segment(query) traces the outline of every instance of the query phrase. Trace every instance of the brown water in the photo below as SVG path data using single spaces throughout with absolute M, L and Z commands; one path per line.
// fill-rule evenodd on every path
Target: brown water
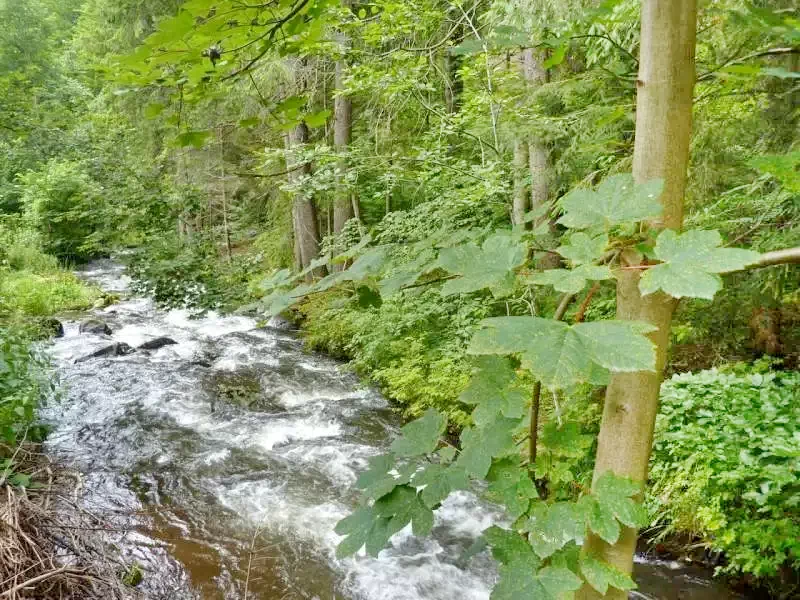
M 400 425 L 384 399 L 329 358 L 305 353 L 292 331 L 259 327 L 248 317 L 210 314 L 195 320 L 185 310 L 161 311 L 147 298 L 131 298 L 94 314 L 112 325 L 112 338 L 78 333 L 78 320 L 65 321 L 66 336 L 54 342 L 51 350 L 66 391 L 63 399 L 50 405 L 45 414 L 55 428 L 48 442 L 51 451 L 84 475 L 82 503 L 111 519 L 125 532 L 115 534 L 121 553 L 141 564 L 146 574 L 141 588 L 153 598 L 241 599 L 246 597 L 275 600 L 488 600 L 497 570 L 485 552 L 463 565 L 459 557 L 481 531 L 504 517 L 472 494 L 454 494 L 437 513 L 433 536 L 417 540 L 407 531 L 399 532 L 379 558 L 334 559 L 334 549 L 339 539 L 332 526 L 356 504 L 352 485 L 368 458 L 384 451 Z M 679 564 L 639 559 L 635 571 L 641 587 L 632 597 L 659 600 L 696 599 L 725 600 L 737 597 L 708 579 L 708 574 Z M 169 336 L 179 343 L 154 351 L 74 363 L 76 359 L 118 340 L 135 346 L 158 336 Z M 120 266 L 106 260 L 91 265 L 82 275 L 111 291 L 125 291 L 128 284 Z

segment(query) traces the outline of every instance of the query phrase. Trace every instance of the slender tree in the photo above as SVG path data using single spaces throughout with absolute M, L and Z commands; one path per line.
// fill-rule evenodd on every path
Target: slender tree
M 347 171 L 349 166 L 346 154 L 351 143 L 353 114 L 351 98 L 342 92 L 345 88 L 344 79 L 347 63 L 347 54 L 350 44 L 348 36 L 344 33 L 340 32 L 342 54 L 336 62 L 335 69 L 335 84 L 336 96 L 334 100 L 334 145 L 336 152 L 340 156 L 337 167 L 337 183 L 334 203 L 333 228 L 334 233 L 340 233 L 346 222 L 357 215 L 356 205 L 358 201 L 349 189 L 345 181 Z M 348 11 L 351 7 L 351 0 L 342 0 L 342 7 Z
M 638 90 L 633 174 L 638 182 L 662 178 L 666 184 L 661 199 L 664 208 L 663 219 L 652 227 L 680 229 L 682 221 L 691 128 L 693 91 L 695 79 L 695 44 L 697 9 L 695 0 L 644 0 L 642 4 L 640 69 L 637 82 Z M 614 374 L 607 391 L 599 438 L 594 480 L 609 471 L 642 482 L 646 480 L 672 317 L 677 301 L 661 293 L 643 296 L 639 292 L 640 265 L 635 263 L 622 267 L 617 273 L 617 318 L 647 322 L 658 328 L 650 337 L 657 348 L 657 370 Z M 627 528 L 613 546 L 592 535 L 584 546 L 584 551 L 595 555 L 626 573 L 631 572 L 637 537 L 636 529 Z M 583 599 L 603 597 L 586 584 L 579 595 Z M 627 597 L 626 593 L 612 588 L 605 597 L 620 600 Z

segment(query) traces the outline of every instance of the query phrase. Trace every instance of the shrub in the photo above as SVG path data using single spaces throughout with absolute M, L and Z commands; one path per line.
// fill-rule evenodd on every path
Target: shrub
M 84 261 L 98 254 L 102 249 L 102 236 L 100 229 L 103 219 L 102 189 L 83 169 L 79 163 L 53 160 L 40 171 L 27 173 L 21 177 L 23 201 L 26 215 L 33 228 L 41 234 L 44 251 L 62 260 Z
M 748 572 L 760 577 L 776 575 L 783 566 L 800 567 L 800 439 L 797 428 L 800 417 L 800 373 L 772 372 L 753 367 L 726 372 L 714 369 L 693 374 L 676 375 L 662 386 L 662 409 L 658 418 L 651 470 L 652 485 L 648 504 L 667 534 L 676 531 L 687 532 L 705 538 L 714 549 L 724 551 L 728 561 L 725 571 Z
M 71 273 L 65 271 L 37 274 L 26 271 L 0 273 L 0 313 L 21 313 L 28 316 L 46 316 L 69 310 L 77 310 L 89 308 L 102 295 L 98 289 L 86 286 Z
M 0 327 L 0 440 L 13 444 L 24 436 L 28 439 L 37 439 L 41 437 L 39 428 L 31 428 L 37 406 L 46 388 L 44 373 L 45 360 L 30 350 L 30 341 L 20 328 L 7 324 Z

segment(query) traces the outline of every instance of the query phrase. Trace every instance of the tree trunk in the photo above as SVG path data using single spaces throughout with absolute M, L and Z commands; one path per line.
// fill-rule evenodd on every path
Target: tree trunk
M 354 204 L 358 201 L 352 195 L 345 182 L 348 165 L 348 161 L 346 157 L 351 141 L 352 131 L 352 100 L 347 96 L 340 94 L 344 87 L 344 74 L 346 67 L 346 57 L 342 56 L 335 64 L 335 87 L 337 94 L 334 100 L 334 149 L 340 156 L 337 166 L 338 171 L 334 204 L 334 233 L 339 233 L 347 221 L 355 216 Z M 345 56 L 349 46 L 349 41 L 346 36 L 342 34 L 342 51 Z M 351 0 L 342 0 L 342 5 L 349 9 Z
M 531 180 L 531 209 L 534 210 L 547 203 L 549 196 L 549 155 L 546 147 L 538 136 L 532 134 L 528 141 L 529 151 L 528 149 Z M 542 66 L 541 58 L 535 54 L 534 49 L 528 49 L 524 51 L 523 66 L 525 79 L 532 88 L 548 82 L 547 72 Z
M 663 177 L 666 189 L 660 199 L 664 207 L 663 219 L 654 226 L 680 229 L 688 165 L 695 63 L 696 0 L 643 0 L 640 69 L 638 81 L 637 116 L 633 171 L 638 183 Z M 631 269 L 617 272 L 617 315 L 618 319 L 645 321 L 659 328 L 651 337 L 657 349 L 656 372 L 619 373 L 612 376 L 607 392 L 598 443 L 595 478 L 609 471 L 642 482 L 646 481 L 659 395 L 668 346 L 670 325 L 676 301 L 660 293 L 642 297 L 637 289 L 641 270 Z M 610 545 L 592 534 L 583 549 L 624 572 L 631 573 L 638 531 L 626 528 L 616 544 Z M 579 594 L 580 599 L 602 598 L 586 584 Z M 619 600 L 627 599 L 627 593 L 611 588 L 605 598 Z
M 529 165 L 528 150 L 528 145 L 527 141 L 521 138 L 517 138 L 514 143 L 513 175 L 514 179 L 513 189 L 512 224 L 517 225 L 524 224 L 524 218 L 529 209 L 529 195 L 527 183 L 527 178 Z
M 295 241 L 295 257 L 299 267 L 305 269 L 318 255 L 320 242 L 319 237 L 316 208 L 311 196 L 302 190 L 297 190 L 293 200 L 292 211 Z M 302 121 L 288 135 L 287 145 L 289 152 L 287 163 L 290 181 L 296 182 L 305 176 L 311 174 L 311 167 L 310 163 L 297 164 L 294 150 L 308 142 L 309 132 L 307 125 Z

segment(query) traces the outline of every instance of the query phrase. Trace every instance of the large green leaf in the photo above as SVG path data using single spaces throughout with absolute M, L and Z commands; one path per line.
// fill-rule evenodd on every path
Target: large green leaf
M 551 505 L 543 503 L 536 504 L 525 526 L 525 530 L 529 532 L 529 540 L 532 547 L 538 556 L 543 559 L 547 558 L 562 548 L 568 543 L 573 541 L 580 546 L 586 535 L 586 515 L 583 506 L 572 502 L 559 502 Z
M 581 579 L 568 569 L 559 567 L 547 567 L 536 572 L 527 563 L 519 561 L 501 567 L 499 580 L 491 595 L 491 600 L 521 600 L 525 599 L 546 600 L 563 600 L 566 595 L 579 589 L 582 584 Z
M 497 526 L 491 526 L 483 532 L 483 537 L 492 550 L 492 554 L 497 561 L 505 565 L 516 563 L 524 563 L 530 566 L 534 570 L 540 565 L 540 561 L 534 554 L 531 547 L 518 532 Z
M 659 216 L 664 209 L 658 200 L 663 191 L 663 180 L 653 180 L 640 184 L 635 184 L 632 174 L 617 174 L 607 178 L 597 186 L 596 190 L 577 189 L 564 196 L 560 202 L 564 214 L 557 222 L 571 229 L 584 229 L 598 227 L 608 228 L 614 225 L 645 220 Z
M 420 418 L 407 424 L 401 430 L 401 436 L 393 441 L 390 448 L 392 452 L 398 456 L 405 457 L 421 456 L 432 453 L 437 448 L 440 437 L 446 428 L 446 419 L 442 414 L 431 408 Z
M 471 379 L 469 384 L 459 398 L 464 403 L 476 406 L 472 416 L 476 424 L 481 425 L 489 423 L 499 414 L 511 418 L 519 418 L 523 416 L 527 405 L 528 395 L 519 385 L 517 375 L 508 359 L 494 356 L 483 356 L 478 359 L 478 369 Z
M 429 534 L 433 526 L 434 521 L 433 512 L 420 498 L 415 488 L 408 486 L 398 486 L 390 493 L 375 502 L 374 511 L 380 517 L 390 519 L 388 528 L 392 535 L 411 523 L 414 535 L 421 536 Z
M 492 458 L 507 456 L 516 451 L 513 435 L 521 423 L 521 419 L 510 419 L 498 416 L 494 421 L 479 428 L 473 427 L 464 429 L 460 437 L 462 450 L 455 464 L 471 475 L 479 479 L 485 478 L 491 466 Z
M 521 467 L 519 461 L 519 457 L 508 458 L 495 462 L 491 467 L 487 477 L 489 483 L 488 490 L 493 499 L 499 500 L 505 507 L 507 512 L 512 519 L 516 519 L 527 512 L 532 499 L 538 498 L 538 493 L 529 475 L 528 470 Z
M 394 475 L 396 464 L 396 458 L 392 455 L 379 455 L 369 459 L 368 464 L 368 469 L 360 474 L 354 487 L 364 490 L 365 494 L 372 498 L 377 499 L 391 492 L 396 486 L 406 484 L 410 478 L 410 473 L 406 472 L 398 475 Z
M 605 233 L 595 236 L 591 236 L 584 232 L 577 232 L 569 236 L 569 243 L 558 247 L 557 251 L 560 255 L 569 260 L 576 265 L 593 263 L 602 257 L 609 243 L 609 238 Z
M 602 595 L 606 594 L 610 586 L 624 591 L 635 590 L 637 586 L 630 576 L 618 570 L 612 566 L 602 561 L 597 559 L 591 555 L 585 554 L 580 557 L 580 567 L 581 573 L 587 582 Z
M 514 270 L 525 262 L 527 251 L 526 246 L 507 233 L 498 233 L 486 239 L 481 248 L 472 242 L 451 248 L 445 248 L 440 251 L 438 265 L 445 270 L 460 276 L 445 283 L 441 292 L 444 296 L 467 293 L 489 288 L 496 298 L 506 296 L 513 291 L 515 276 Z
M 642 294 L 647 295 L 660 290 L 675 298 L 690 297 L 712 299 L 717 291 L 723 286 L 718 274 L 742 269 L 758 261 L 760 255 L 756 252 L 743 249 L 721 248 L 722 239 L 718 231 L 691 230 L 681 234 L 669 229 L 661 232 L 656 243 L 654 254 L 662 263 L 647 269 L 642 276 L 639 285 Z
M 369 553 L 376 557 L 381 549 L 385 546 L 392 534 L 389 529 L 390 518 L 381 518 L 373 507 L 362 507 L 338 522 L 335 528 L 337 534 L 347 536 L 337 545 L 336 556 L 342 558 L 353 555 L 366 545 Z
M 535 285 L 552 285 L 556 291 L 571 294 L 577 294 L 585 288 L 589 280 L 597 281 L 610 279 L 614 276 L 608 266 L 603 265 L 599 266 L 588 264 L 582 264 L 572 269 L 550 269 L 534 275 L 527 280 Z
M 536 317 L 498 317 L 481 321 L 481 330 L 476 332 L 471 341 L 469 352 L 475 354 L 520 354 L 523 367 L 528 369 L 545 385 L 552 387 L 565 387 L 581 382 L 593 380 L 599 368 L 619 372 L 655 370 L 655 351 L 653 343 L 642 334 L 653 331 L 653 327 L 643 323 L 624 321 L 605 321 L 568 325 L 560 321 Z
M 629 479 L 617 476 L 610 472 L 606 472 L 598 478 L 593 487 L 592 494 L 602 506 L 608 508 L 619 521 L 626 526 L 636 528 L 646 524 L 647 515 L 640 503 L 633 498 L 641 492 L 641 485 L 636 483 Z
M 445 465 L 433 463 L 428 465 L 414 476 L 413 482 L 414 486 L 425 486 L 421 493 L 422 500 L 428 507 L 433 508 L 437 506 L 447 498 L 452 491 L 466 489 L 470 485 L 465 471 L 460 467 L 453 465 Z

